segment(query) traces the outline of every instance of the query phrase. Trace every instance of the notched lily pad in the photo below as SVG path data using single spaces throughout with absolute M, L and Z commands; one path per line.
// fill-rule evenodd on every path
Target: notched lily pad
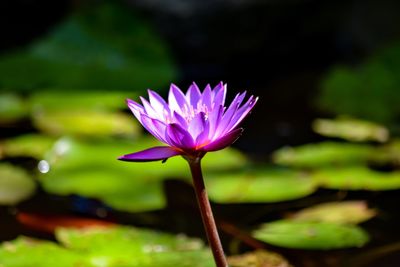
M 346 201 L 344 202 L 332 202 L 319 204 L 302 210 L 294 214 L 291 218 L 297 221 L 326 222 L 349 224 L 357 224 L 366 221 L 370 219 L 376 215 L 376 211 L 368 208 L 366 201 Z
M 276 253 L 263 250 L 259 250 L 250 252 L 240 255 L 236 255 L 228 257 L 228 262 L 231 267 L 291 267 L 288 261 L 280 255 Z
M 365 141 L 371 141 L 384 142 L 389 139 L 389 131 L 383 126 L 372 122 L 360 120 L 348 117 L 339 117 L 333 120 L 331 119 L 318 119 L 314 121 L 313 126 L 313 130 L 318 133 L 325 136 L 330 137 L 336 137 L 344 139 L 350 141 L 358 142 Z
M 326 188 L 348 190 L 392 190 L 400 188 L 400 171 L 388 172 L 378 172 L 362 166 L 356 166 L 354 167 L 327 169 L 316 170 L 312 175 L 313 179 L 321 186 Z
M 216 202 L 223 203 L 261 202 L 276 202 L 300 198 L 308 195 L 314 192 L 316 188 L 314 182 L 305 173 L 293 171 L 276 169 L 266 169 L 262 170 L 234 173 L 222 173 L 214 176 L 210 175 L 207 179 L 208 190 L 211 199 Z
M 261 241 L 278 246 L 290 248 L 305 249 L 323 250 L 355 247 L 360 247 L 367 243 L 369 238 L 367 233 L 358 226 L 323 222 L 305 222 L 285 220 L 282 220 L 264 224 L 257 230 L 253 232 L 253 236 Z
M 0 205 L 13 205 L 17 203 L 30 197 L 34 192 L 36 187 L 35 183 L 31 177 L 22 169 L 12 165 L 8 164 L 0 164 Z
M 368 145 L 331 142 L 321 142 L 323 143 L 309 144 L 297 147 L 286 147 L 276 151 L 273 155 L 273 159 L 275 163 L 288 166 L 303 168 L 312 168 L 342 165 L 351 165 L 365 163 L 373 152 L 374 148 Z
M 48 112 L 41 111 L 33 113 L 33 123 L 38 129 L 48 134 L 56 136 L 68 135 L 87 136 L 128 136 L 133 137 L 139 135 L 139 129 L 137 123 L 128 115 L 124 113 L 82 110 L 78 110 L 68 110 Z

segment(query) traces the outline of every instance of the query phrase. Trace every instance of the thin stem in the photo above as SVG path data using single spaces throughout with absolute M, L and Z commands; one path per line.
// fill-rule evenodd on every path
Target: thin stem
M 228 267 L 227 261 L 225 257 L 213 215 L 208 196 L 204 183 L 201 167 L 201 157 L 192 159 L 188 159 L 191 171 L 195 191 L 203 222 L 204 227 L 207 235 L 208 241 L 212 251 L 216 265 L 218 267 Z

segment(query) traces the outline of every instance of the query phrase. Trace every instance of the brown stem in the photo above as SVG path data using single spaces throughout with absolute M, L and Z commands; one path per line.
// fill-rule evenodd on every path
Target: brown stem
M 204 182 L 201 167 L 201 158 L 199 157 L 193 158 L 187 159 L 189 163 L 193 180 L 194 187 L 204 226 L 207 236 L 209 244 L 211 248 L 214 258 L 217 267 L 229 267 L 226 259 L 224 253 L 218 233 L 217 229 L 210 204 Z

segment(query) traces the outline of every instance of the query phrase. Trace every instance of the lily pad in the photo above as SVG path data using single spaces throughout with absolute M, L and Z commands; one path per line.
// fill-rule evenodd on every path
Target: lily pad
M 176 236 L 158 232 L 128 227 L 113 227 L 111 228 L 87 228 L 78 230 L 72 229 L 58 229 L 56 235 L 60 244 L 47 241 L 35 240 L 22 237 L 10 242 L 3 243 L 0 249 L 0 265 L 14 267 L 38 267 L 69 266 L 96 267 L 100 266 L 119 267 L 135 267 L 140 266 L 147 267 L 160 266 L 171 267 L 175 266 L 192 267 L 209 267 L 214 266 L 211 253 L 204 246 L 200 240 L 188 238 L 181 235 Z
M 86 136 L 92 137 L 93 136 L 127 136 L 134 137 L 139 134 L 139 129 L 137 123 L 127 114 L 115 112 L 112 112 L 80 110 L 74 109 L 75 110 L 70 110 L 46 112 L 35 112 L 33 116 L 33 123 L 38 129 L 48 134 L 55 136 L 69 135 Z
M 0 159 L 2 156 L 9 157 L 31 157 L 39 159 L 43 158 L 47 152 L 51 149 L 56 140 L 55 138 L 37 134 L 29 134 L 25 135 L 19 136 L 7 139 L 0 143 L 0 152 L 1 150 Z
M 70 90 L 64 91 L 55 91 L 50 90 L 48 91 L 41 91 L 33 93 L 28 102 L 33 111 L 52 111 L 82 109 L 100 111 L 113 111 L 126 108 L 125 102 L 126 98 L 135 98 L 137 94 L 133 93 L 113 91 L 86 91 L 74 92 Z
M 208 189 L 210 197 L 213 201 L 221 203 L 233 203 L 256 202 L 276 202 L 300 198 L 308 195 L 312 193 L 317 189 L 312 179 L 302 172 L 274 169 L 263 169 L 265 170 L 252 171 L 237 173 L 222 173 L 218 175 L 210 176 L 207 180 Z
M 313 130 L 318 133 L 325 136 L 330 137 L 336 137 L 344 139 L 350 141 L 358 142 L 365 141 L 371 141 L 384 142 L 389 139 L 389 131 L 383 126 L 372 122 L 361 120 L 356 119 L 348 117 L 339 117 L 333 120 L 331 119 L 318 119 L 314 121 L 313 126 Z
M 161 181 L 167 178 L 176 178 L 189 179 L 190 171 L 187 162 L 180 157 L 171 158 L 164 165 L 160 162 L 138 163 L 130 163 L 118 161 L 117 158 L 129 151 L 134 152 L 159 144 L 152 139 L 146 138 L 139 139 L 135 142 L 110 140 L 93 140 L 84 142 L 71 138 L 60 138 L 53 146 L 50 152 L 46 154 L 46 160 L 50 163 L 51 169 L 49 173 L 39 175 L 39 180 L 46 191 L 61 195 L 76 194 L 101 199 L 107 204 L 118 209 L 130 211 L 142 211 L 163 208 L 165 204 Z M 204 165 L 205 174 L 238 168 L 247 162 L 242 155 L 231 148 L 204 156 Z
M 332 142 L 321 142 L 323 143 L 309 144 L 297 147 L 286 147 L 276 151 L 273 155 L 273 159 L 275 163 L 287 166 L 302 168 L 316 168 L 329 166 L 350 165 L 365 163 L 374 151 L 373 147 L 368 145 Z
M 291 267 L 288 261 L 280 255 L 276 253 L 263 250 L 259 250 L 250 252 L 240 255 L 236 255 L 228 257 L 228 262 L 231 267 Z
M 299 211 L 290 218 L 298 221 L 325 222 L 339 223 L 346 224 L 357 224 L 366 221 L 370 219 L 376 215 L 376 211 L 368 208 L 366 201 L 347 201 L 343 202 L 332 202 L 319 204 Z
M 2 163 L 0 166 L 0 204 L 7 205 L 13 205 L 30 197 L 34 193 L 35 189 L 35 183 L 31 177 L 22 169 L 11 165 Z
M 360 166 L 356 166 L 354 167 L 327 169 L 322 169 L 317 171 L 312 174 L 313 179 L 321 186 L 326 188 L 348 190 L 370 190 L 374 191 L 383 190 L 391 190 L 400 188 L 400 172 L 396 171 L 394 172 L 382 172 L 374 171 L 366 167 Z
M 1 94 L 0 95 L 0 123 L 5 123 L 17 120 L 27 115 L 28 111 L 28 110 L 25 103 L 22 98 L 12 93 L 3 93 Z
M 368 240 L 368 234 L 358 226 L 323 222 L 305 222 L 285 220 L 282 220 L 264 224 L 257 230 L 253 234 L 254 237 L 264 242 L 278 246 L 290 248 L 305 249 L 323 250 L 344 248 L 353 247 L 362 247 Z

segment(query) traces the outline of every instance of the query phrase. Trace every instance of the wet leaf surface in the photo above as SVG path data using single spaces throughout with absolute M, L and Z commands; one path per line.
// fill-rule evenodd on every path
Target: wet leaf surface
M 339 168 L 331 168 L 318 170 L 312 174 L 313 179 L 322 187 L 333 189 L 350 190 L 370 190 L 374 191 L 381 190 L 392 190 L 400 188 L 400 171 L 388 172 L 381 172 L 375 171 L 363 166 L 353 166 L 355 167 Z
M 316 189 L 315 183 L 305 173 L 294 171 L 266 168 L 266 169 L 255 171 L 223 173 L 215 176 L 210 176 L 207 180 L 207 184 L 210 198 L 215 202 L 224 203 L 266 202 L 276 202 L 295 199 L 303 197 L 313 193 Z
M 258 250 L 256 251 L 250 252 L 240 255 L 232 256 L 228 257 L 228 262 L 231 267 L 291 267 L 288 261 L 280 255 L 276 253 L 271 252 L 262 250 Z
M 288 220 L 282 220 L 264 224 L 257 230 L 253 232 L 253 237 L 270 244 L 289 248 L 306 249 L 323 250 L 344 248 L 353 247 L 362 247 L 368 240 L 368 234 L 358 226 L 323 222 L 304 222 Z
M 318 119 L 314 121 L 313 126 L 313 130 L 318 133 L 325 136 L 330 137 L 335 137 L 344 139 L 350 141 L 358 142 L 365 141 L 371 141 L 384 142 L 389 139 L 389 131 L 383 126 L 372 122 L 360 120 L 348 117 L 339 117 L 333 120 L 331 119 Z
M 0 248 L 0 264 L 12 267 L 20 267 L 75 266 L 89 267 L 104 266 L 150 266 L 160 266 L 209 267 L 214 266 L 211 254 L 208 249 L 204 247 L 201 241 L 180 235 L 176 236 L 159 232 L 129 227 L 120 227 L 104 228 L 94 227 L 79 230 L 66 228 L 57 230 L 56 237 L 60 244 L 47 241 L 34 240 L 23 237 L 13 241 L 4 243 Z
M 319 204 L 299 211 L 294 214 L 291 218 L 298 221 L 306 221 L 329 222 L 347 224 L 357 224 L 366 221 L 370 219 L 376 215 L 376 211 L 368 208 L 367 203 L 363 201 L 345 201 L 341 202 L 332 202 Z
M 366 162 L 374 151 L 374 148 L 368 145 L 333 142 L 326 141 L 321 143 L 309 144 L 297 147 L 288 147 L 280 149 L 273 154 L 273 159 L 275 163 L 287 166 L 302 168 L 318 168 L 328 166 L 338 166 L 359 164 Z
M 30 197 L 34 193 L 36 186 L 34 180 L 30 176 L 25 170 L 15 166 L 8 164 L 0 163 L 0 204 L 5 205 L 13 205 Z

